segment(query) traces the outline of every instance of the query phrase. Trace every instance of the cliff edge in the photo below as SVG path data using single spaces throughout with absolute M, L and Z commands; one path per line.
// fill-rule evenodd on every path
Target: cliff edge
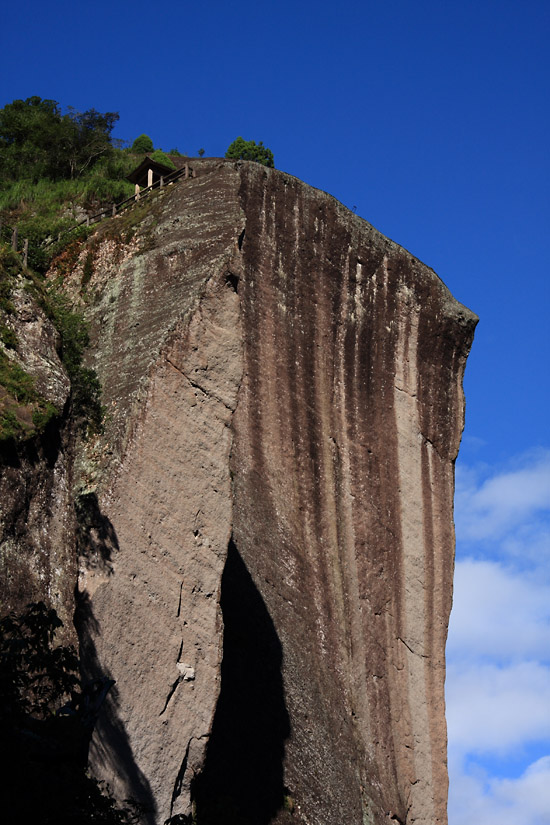
M 110 782 L 121 799 L 133 795 L 148 804 L 150 824 L 195 811 L 198 823 L 263 823 L 443 825 L 446 821 L 447 779 L 444 705 L 445 645 L 451 601 L 454 551 L 453 508 L 454 467 L 464 420 L 462 377 L 477 318 L 453 298 L 434 272 L 327 195 L 286 174 L 253 163 L 208 160 L 195 162 L 197 173 L 104 225 L 87 243 L 64 286 L 85 307 L 92 341 L 89 358 L 102 383 L 106 415 L 105 434 L 82 445 L 75 469 L 80 560 L 77 623 L 85 669 L 117 680 L 94 739 L 92 759 L 95 772 Z

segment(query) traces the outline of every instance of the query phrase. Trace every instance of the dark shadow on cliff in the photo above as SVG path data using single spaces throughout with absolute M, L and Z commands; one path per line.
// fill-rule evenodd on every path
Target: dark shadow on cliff
M 66 428 L 68 409 L 68 403 L 61 417 L 52 418 L 44 427 L 42 431 L 27 439 L 8 438 L 0 440 L 0 466 L 19 469 L 26 464 L 33 467 L 42 463 L 49 471 L 54 467 L 63 448 L 64 433 Z
M 115 684 L 107 697 L 96 725 L 95 734 L 90 747 L 90 755 L 92 763 L 101 764 L 108 772 L 120 777 L 127 789 L 126 797 L 143 805 L 145 813 L 142 820 L 149 825 L 154 825 L 156 808 L 149 782 L 136 764 L 128 737 L 118 709 L 118 692 Z M 113 676 L 101 665 L 93 639 L 100 633 L 100 628 L 94 615 L 88 594 L 77 594 L 77 606 L 75 614 L 75 625 L 79 636 L 81 667 L 84 681 Z
M 290 722 L 285 704 L 282 674 L 282 647 L 265 604 L 232 539 L 221 585 L 221 605 L 224 622 L 224 642 L 221 672 L 221 689 L 203 771 L 194 783 L 193 795 L 196 802 L 197 820 L 201 825 L 267 825 L 283 804 L 285 791 L 283 777 L 284 742 L 290 733 Z
M 110 521 L 101 511 L 96 493 L 80 494 L 75 503 L 75 511 L 77 522 L 77 551 L 81 561 L 86 565 L 87 569 L 99 570 L 110 575 L 112 571 L 112 554 L 119 549 L 119 544 L 115 529 Z
M 44 825 L 120 825 L 134 823 L 142 813 L 139 806 L 127 804 L 121 811 L 109 795 L 87 773 L 89 743 L 106 694 L 113 683 L 105 678 L 92 683 L 82 683 L 78 676 L 79 662 L 75 647 L 55 644 L 56 632 L 63 626 L 55 610 L 46 606 L 44 602 L 30 603 L 20 614 L 12 612 L 0 620 L 0 740 L 2 744 L 3 770 L 2 814 L 9 825 L 25 825 L 38 821 Z
M 126 797 L 143 805 L 144 814 L 140 821 L 152 825 L 156 822 L 156 807 L 151 789 L 148 781 L 135 762 L 129 739 L 119 713 L 117 688 L 115 683 L 102 708 L 90 749 L 91 762 L 106 767 L 106 772 L 119 776 L 127 790 Z M 98 569 L 110 575 L 112 571 L 112 552 L 118 550 L 119 544 L 114 527 L 107 517 L 102 514 L 95 493 L 79 497 L 76 507 L 78 526 L 78 548 L 81 559 L 89 569 Z M 81 668 L 84 681 L 113 676 L 100 662 L 94 640 L 102 631 L 95 616 L 88 594 L 76 592 L 75 626 L 79 637 Z

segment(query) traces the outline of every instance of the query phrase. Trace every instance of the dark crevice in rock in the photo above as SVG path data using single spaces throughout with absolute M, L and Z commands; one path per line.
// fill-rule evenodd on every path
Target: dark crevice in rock
M 228 410 L 233 413 L 235 411 L 225 401 L 218 396 L 202 387 L 198 382 L 194 381 L 169 358 L 166 358 L 167 362 L 183 376 L 189 383 L 193 387 L 201 392 L 206 398 L 212 398 L 222 404 Z
M 239 236 L 238 241 L 238 246 L 239 250 L 242 250 L 242 247 L 245 236 L 246 229 L 244 227 L 243 229 Z
M 228 271 L 225 276 L 225 281 L 228 286 L 233 289 L 234 293 L 238 293 L 239 276 L 233 273 Z
M 183 759 L 174 784 L 174 788 L 172 794 L 170 809 L 170 817 L 173 816 L 174 805 L 181 792 L 189 755 L 189 751 L 192 739 L 188 742 Z
M 421 658 L 428 658 L 430 657 L 425 654 L 419 653 L 412 648 L 409 644 L 400 637 L 397 637 L 400 642 L 414 655 L 416 655 L 420 657 Z
M 221 687 L 203 771 L 193 784 L 193 794 L 197 807 L 197 818 L 205 825 L 230 825 L 238 822 L 244 825 L 267 825 L 284 803 L 285 788 L 283 778 L 284 743 L 290 733 L 290 722 L 285 703 L 282 675 L 282 648 L 272 620 L 261 596 L 234 543 L 231 538 L 221 586 L 221 605 L 224 623 L 224 650 L 221 671 Z
M 168 694 L 163 708 L 159 715 L 160 717 L 164 714 L 171 699 L 182 679 L 179 675 L 173 684 Z

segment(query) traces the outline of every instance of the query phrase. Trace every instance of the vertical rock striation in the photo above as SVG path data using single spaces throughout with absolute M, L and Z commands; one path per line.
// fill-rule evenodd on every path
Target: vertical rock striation
M 234 542 L 264 599 L 282 645 L 284 689 L 292 732 L 285 744 L 284 776 L 307 822 L 440 823 L 446 822 L 447 775 L 444 706 L 444 650 L 451 602 L 454 542 L 452 517 L 453 469 L 463 424 L 462 375 L 475 324 L 474 315 L 454 301 L 435 273 L 326 196 L 290 178 L 249 167 L 243 172 L 241 191 L 246 218 L 241 294 L 245 373 L 233 422 Z
M 453 299 L 435 273 L 328 196 L 285 174 L 249 163 L 196 161 L 197 177 L 168 189 L 143 218 L 137 246 L 103 239 L 89 288 L 97 296 L 88 311 L 93 341 L 93 362 L 102 380 L 108 415 L 105 433 L 80 458 L 81 557 L 79 627 L 87 669 L 110 673 L 118 685 L 94 744 L 94 767 L 122 797 L 131 794 L 151 803 L 151 823 L 189 810 L 193 794 L 204 823 L 219 822 L 232 811 L 249 825 L 272 822 L 443 825 L 446 821 L 446 735 L 444 713 L 444 651 L 451 600 L 454 541 L 452 516 L 453 468 L 463 424 L 462 376 L 477 319 Z

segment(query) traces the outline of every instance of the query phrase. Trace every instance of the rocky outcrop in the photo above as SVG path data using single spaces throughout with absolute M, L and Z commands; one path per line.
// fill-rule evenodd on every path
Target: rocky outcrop
M 463 424 L 462 372 L 475 324 L 470 312 L 455 302 L 435 274 L 333 200 L 291 179 L 247 168 L 243 175 L 242 196 L 247 219 L 240 301 L 245 341 L 244 374 L 233 424 L 233 541 L 261 594 L 282 646 L 284 695 L 290 723 L 283 762 L 286 782 L 307 822 L 446 822 L 446 736 L 444 716 L 444 649 L 451 601 L 454 541 L 452 524 L 453 468 Z
M 435 273 L 330 197 L 283 173 L 250 163 L 195 161 L 197 177 L 171 187 L 100 229 L 65 284 L 75 301 L 85 284 L 92 345 L 89 358 L 102 380 L 106 410 L 105 434 L 83 445 L 76 468 L 80 564 L 77 622 L 85 668 L 117 679 L 108 710 L 95 735 L 92 757 L 95 772 L 109 781 L 120 798 L 134 796 L 148 804 L 151 824 L 197 808 L 200 823 L 334 823 L 445 823 L 447 786 L 444 705 L 444 649 L 451 601 L 454 542 L 452 517 L 453 469 L 463 423 L 462 375 L 477 319 L 453 299 Z M 83 263 L 92 255 L 94 274 L 83 279 Z
M 65 627 L 58 633 L 58 641 L 73 644 L 77 641 L 73 624 L 75 579 L 77 571 L 77 559 L 75 551 L 75 523 L 72 500 L 72 461 L 71 436 L 66 414 L 69 400 L 70 382 L 58 355 L 59 335 L 33 295 L 25 288 L 25 279 L 19 275 L 14 281 L 10 299 L 9 327 L 17 343 L 17 349 L 4 349 L 6 361 L 23 371 L 22 376 L 31 382 L 34 394 L 57 413 L 39 434 L 33 430 L 33 403 L 16 404 L 4 387 L 0 387 L 0 407 L 11 412 L 20 427 L 27 429 L 31 436 L 17 444 L 13 439 L 0 442 L 0 608 L 2 617 L 11 611 L 18 613 L 30 602 L 43 600 L 56 610 Z

